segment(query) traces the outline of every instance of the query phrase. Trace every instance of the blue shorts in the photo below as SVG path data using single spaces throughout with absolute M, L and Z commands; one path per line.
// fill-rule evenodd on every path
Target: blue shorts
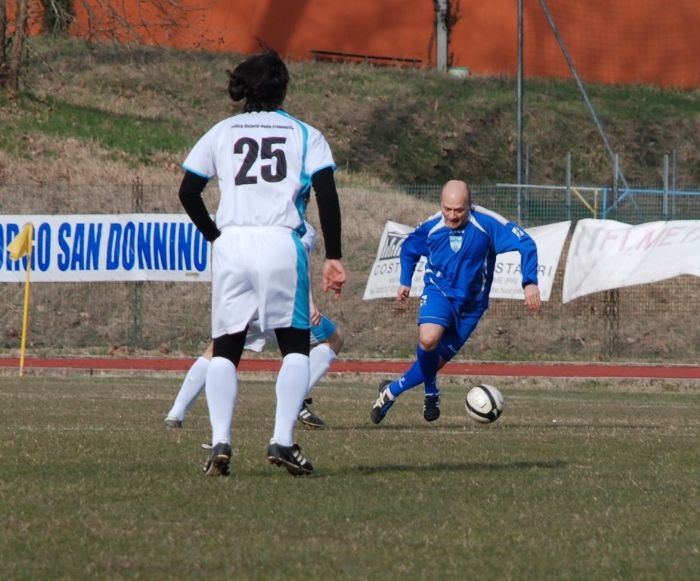
M 458 353 L 474 330 L 487 308 L 487 305 L 478 305 L 468 311 L 462 311 L 452 298 L 447 297 L 435 286 L 427 285 L 420 300 L 420 305 L 418 315 L 418 324 L 430 323 L 442 326 L 445 330 L 438 346 L 438 353 L 443 360 L 449 361 Z
M 321 315 L 321 320 L 319 325 L 312 325 L 310 329 L 311 333 L 310 344 L 314 345 L 325 342 L 335 333 L 336 327 L 334 323 L 324 315 Z

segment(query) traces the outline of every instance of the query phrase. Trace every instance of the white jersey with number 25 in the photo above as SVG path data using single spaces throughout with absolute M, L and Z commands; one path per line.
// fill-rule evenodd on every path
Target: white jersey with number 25
M 280 110 L 272 112 L 255 112 L 239 114 L 224 120 L 212 127 L 194 146 L 183 164 L 184 169 L 207 179 L 217 177 L 221 194 L 216 216 L 217 228 L 222 229 L 228 226 L 279 226 L 297 229 L 302 223 L 306 201 L 314 173 L 327 167 L 336 168 L 329 146 L 320 131 Z

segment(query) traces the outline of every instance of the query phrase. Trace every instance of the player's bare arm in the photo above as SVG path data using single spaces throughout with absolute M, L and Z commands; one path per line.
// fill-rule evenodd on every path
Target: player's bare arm
M 315 303 L 314 298 L 313 287 L 312 264 L 311 258 L 309 255 L 309 266 L 308 270 L 309 280 L 309 294 L 310 316 L 310 321 L 312 325 L 319 325 L 321 320 L 321 316 L 322 314 Z M 307 222 L 307 228 L 311 227 Z M 307 251 L 310 253 L 311 248 Z
M 313 285 L 311 273 L 311 268 L 309 268 L 309 293 L 310 315 L 310 321 L 312 325 L 319 325 L 321 320 L 321 313 L 314 301 L 313 290 Z
M 320 324 L 321 320 L 321 313 L 312 299 L 310 306 L 310 320 L 311 324 L 315 326 Z
M 410 287 L 405 287 L 407 286 L 400 285 L 397 292 L 397 300 L 402 303 L 406 302 L 410 294 Z

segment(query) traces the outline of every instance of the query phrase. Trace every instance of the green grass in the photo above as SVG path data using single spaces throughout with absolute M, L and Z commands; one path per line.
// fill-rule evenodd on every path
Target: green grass
M 114 113 L 93 107 L 76 105 L 51 98 L 39 99 L 30 94 L 23 94 L 15 103 L 24 113 L 12 128 L 16 135 L 42 134 L 63 139 L 72 138 L 99 145 L 109 150 L 118 151 L 130 156 L 137 157 L 146 163 L 148 155 L 158 152 L 179 152 L 191 144 L 192 138 L 173 120 L 164 118 L 148 118 L 135 115 Z
M 473 184 L 513 181 L 515 172 L 516 86 L 515 78 L 477 76 L 461 81 L 431 70 L 407 70 L 342 63 L 289 62 L 291 82 L 285 108 L 323 131 L 332 147 L 337 165 L 353 173 L 365 173 L 394 184 L 441 183 L 460 175 Z M 46 118 L 27 119 L 30 130 L 60 138 L 91 139 L 133 155 L 132 164 L 147 164 L 144 156 L 153 151 L 186 151 L 206 129 L 236 109 L 226 95 L 226 71 L 242 59 L 241 55 L 93 44 L 88 46 L 80 40 L 39 37 L 31 39 L 23 79 L 24 87 L 46 100 Z M 677 150 L 679 182 L 689 186 L 700 184 L 698 121 L 700 114 L 700 91 L 659 90 L 655 87 L 588 85 L 588 92 L 631 183 L 659 185 L 664 154 Z M 608 183 L 612 165 L 573 80 L 527 79 L 525 84 L 524 137 L 530 156 L 531 183 L 561 183 L 564 178 L 564 159 L 567 151 L 573 155 L 573 182 Z M 0 114 L 8 125 L 17 124 L 13 111 L 0 101 Z M 17 141 L 0 138 L 1 149 L 23 153 Z
M 183 431 L 164 431 L 161 421 L 177 389 L 180 377 L 0 377 L 0 450 L 0 559 L 4 578 L 190 578 L 295 579 L 308 578 L 419 579 L 697 579 L 699 542 L 697 441 L 700 436 L 700 395 L 695 385 L 675 391 L 673 385 L 629 386 L 622 394 L 609 383 L 571 384 L 552 389 L 532 379 L 529 390 L 502 378 L 498 383 L 506 398 L 506 410 L 499 422 L 483 427 L 466 418 L 461 401 L 467 384 L 444 385 L 443 416 L 433 425 L 422 421 L 420 393 L 405 394 L 379 427 L 368 422 L 376 382 L 335 379 L 316 388 L 314 408 L 331 426 L 325 431 L 296 430 L 298 439 L 317 468 L 314 477 L 295 479 L 265 462 L 264 452 L 273 424 L 274 389 L 271 383 L 243 378 L 236 418 L 232 476 L 212 480 L 199 475 L 206 454 L 198 446 L 210 437 L 205 402 L 197 402 Z

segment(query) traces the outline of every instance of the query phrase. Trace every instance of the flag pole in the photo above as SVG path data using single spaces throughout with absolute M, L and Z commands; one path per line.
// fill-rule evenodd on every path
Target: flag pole
M 25 237 L 23 242 L 27 257 L 27 261 L 25 281 L 23 315 L 21 341 L 19 373 L 19 377 L 23 376 L 24 363 L 26 347 L 26 341 L 28 326 L 29 298 L 30 298 L 30 279 L 32 252 L 33 225 L 29 223 L 24 233 Z

